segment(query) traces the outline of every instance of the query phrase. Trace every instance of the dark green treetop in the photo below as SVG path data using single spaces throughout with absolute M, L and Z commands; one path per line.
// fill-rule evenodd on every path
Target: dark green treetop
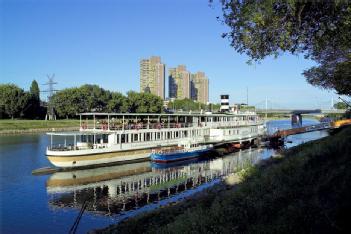
M 33 80 L 30 87 L 30 93 L 36 100 L 40 100 L 40 90 L 38 84 L 36 80 Z
M 220 0 L 223 12 L 223 22 L 229 27 L 229 31 L 222 35 L 229 40 L 231 45 L 238 53 L 244 53 L 250 57 L 249 63 L 261 60 L 268 56 L 278 57 L 281 53 L 288 52 L 295 54 L 303 54 L 305 58 L 309 58 L 317 62 L 317 65 L 303 72 L 308 82 L 313 85 L 328 89 L 334 89 L 340 94 L 351 95 L 351 74 L 350 70 L 351 56 L 351 1 L 340 1 L 336 0 L 328 1 L 308 1 L 288 0 L 284 1 L 262 0 L 255 1 L 249 0 Z

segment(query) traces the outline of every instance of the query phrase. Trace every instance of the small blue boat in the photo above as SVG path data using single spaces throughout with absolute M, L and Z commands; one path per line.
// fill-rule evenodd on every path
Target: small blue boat
M 166 163 L 193 159 L 197 158 L 204 154 L 208 153 L 214 147 L 211 145 L 202 145 L 191 143 L 187 143 L 171 149 L 165 150 L 154 150 L 150 156 L 152 161 L 158 163 Z

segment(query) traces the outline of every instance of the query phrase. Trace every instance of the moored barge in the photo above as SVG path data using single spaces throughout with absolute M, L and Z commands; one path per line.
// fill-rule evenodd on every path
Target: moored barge
M 200 145 L 196 143 L 186 142 L 179 144 L 179 146 L 172 148 L 168 150 L 153 150 L 152 154 L 150 155 L 151 159 L 151 161 L 158 163 L 169 163 L 179 161 L 191 160 L 192 159 L 198 158 L 203 155 L 209 152 L 213 148 L 212 144 L 208 145 Z
M 58 167 L 84 167 L 115 163 L 128 163 L 132 162 L 150 160 L 150 155 L 153 150 L 160 148 L 166 150 L 171 147 L 177 146 L 180 141 L 187 140 L 203 145 L 209 144 L 218 145 L 232 142 L 234 143 L 249 142 L 254 140 L 264 133 L 264 121 L 258 117 L 255 112 L 243 112 L 239 113 L 216 114 L 208 113 L 143 114 L 121 113 L 80 113 L 80 130 L 76 132 L 49 132 L 50 144 L 47 148 L 46 153 L 48 160 L 54 165 Z

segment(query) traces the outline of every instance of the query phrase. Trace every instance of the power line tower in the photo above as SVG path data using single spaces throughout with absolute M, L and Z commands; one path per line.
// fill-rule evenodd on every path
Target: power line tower
M 54 89 L 54 85 L 58 83 L 54 81 L 55 74 L 50 75 L 52 76 L 48 75 L 47 74 L 48 82 L 42 85 L 48 85 L 48 90 L 44 90 L 43 92 L 47 92 L 49 93 L 48 98 L 47 109 L 47 113 L 45 119 L 46 120 L 56 120 L 56 117 L 53 104 L 52 101 L 52 97 L 54 93 L 54 91 L 58 91 Z

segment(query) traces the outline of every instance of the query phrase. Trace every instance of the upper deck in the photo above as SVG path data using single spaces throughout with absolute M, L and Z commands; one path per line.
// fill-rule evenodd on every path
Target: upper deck
M 237 126 L 244 126 L 262 124 L 262 120 L 257 116 L 255 112 L 243 112 L 234 114 L 230 113 L 226 114 L 217 113 L 219 114 L 205 113 L 185 113 L 163 114 L 135 113 L 83 113 L 79 114 L 80 118 L 80 131 L 85 132 L 110 132 L 132 130 L 154 129 L 191 128 L 201 128 L 205 127 L 210 128 L 221 128 Z

